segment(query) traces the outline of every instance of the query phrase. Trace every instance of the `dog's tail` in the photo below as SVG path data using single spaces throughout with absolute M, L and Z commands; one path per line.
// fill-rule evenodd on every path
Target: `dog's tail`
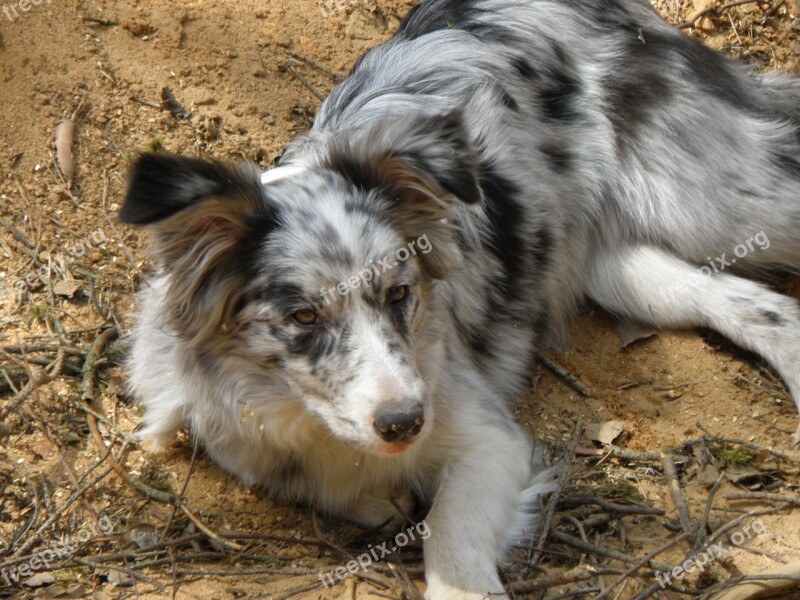
M 501 555 L 498 559 L 499 562 L 503 560 L 508 550 L 513 546 L 521 544 L 532 539 L 540 518 L 540 498 L 557 490 L 559 486 L 558 482 L 559 476 L 568 465 L 560 464 L 545 466 L 540 448 L 533 453 L 531 471 L 533 475 L 527 487 L 520 493 L 516 516 L 506 535 L 506 544 L 502 549 Z

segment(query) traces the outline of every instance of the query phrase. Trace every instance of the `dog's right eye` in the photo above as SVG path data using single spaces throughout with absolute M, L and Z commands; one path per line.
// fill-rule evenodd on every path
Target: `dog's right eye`
M 395 305 L 401 303 L 406 299 L 408 295 L 409 289 L 407 285 L 402 285 L 400 286 L 396 286 L 390 289 L 387 295 L 387 297 L 390 303 Z
M 292 319 L 297 323 L 301 325 L 307 326 L 314 325 L 319 323 L 319 319 L 317 314 L 313 310 L 305 309 L 300 310 L 296 311 L 292 314 Z

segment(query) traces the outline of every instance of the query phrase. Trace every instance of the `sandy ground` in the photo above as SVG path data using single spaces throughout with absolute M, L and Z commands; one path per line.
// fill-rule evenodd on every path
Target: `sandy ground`
M 113 342 L 98 369 L 97 407 L 111 424 L 100 428 L 130 476 L 154 489 L 184 492 L 192 517 L 133 489 L 113 473 L 91 483 L 107 466 L 81 407 L 81 373 L 89 347 L 100 331 L 114 324 L 126 332 L 135 306 L 133 294 L 147 270 L 144 235 L 116 223 L 129 163 L 138 152 L 161 147 L 173 152 L 254 161 L 266 169 L 289 140 L 309 127 L 320 100 L 364 51 L 391 35 L 413 0 L 140 1 L 133 3 L 43 0 L 35 4 L 16 3 L 0 18 L 0 284 L 8 291 L 22 279 L 22 295 L 0 294 L 0 441 L 0 597 L 326 598 L 415 598 L 414 585 L 423 589 L 419 548 L 404 548 L 401 564 L 389 563 L 321 590 L 317 571 L 337 568 L 380 537 L 315 515 L 308 507 L 278 506 L 229 477 L 199 452 L 188 480 L 193 444 L 184 436 L 163 454 L 151 455 L 120 437 L 134 430 L 141 411 L 125 396 L 121 359 L 125 342 Z M 623 348 L 611 317 L 588 305 L 575 326 L 569 350 L 545 354 L 592 391 L 586 398 L 542 366 L 532 373 L 532 390 L 516 409 L 520 420 L 554 456 L 568 449 L 572 468 L 563 497 L 602 497 L 629 507 L 630 500 L 665 510 L 665 515 L 618 514 L 582 503 L 560 506 L 551 524 L 562 533 L 639 558 L 675 537 L 679 519 L 659 462 L 606 456 L 581 432 L 584 425 L 618 419 L 625 432 L 617 444 L 635 451 L 669 451 L 682 455 L 678 474 L 692 519 L 707 519 L 707 535 L 749 510 L 767 510 L 751 539 L 739 545 L 733 537 L 753 516 L 719 537 L 729 551 L 714 567 L 680 582 L 695 592 L 722 580 L 800 560 L 800 510 L 775 501 L 744 501 L 727 498 L 732 492 L 766 492 L 798 498 L 800 458 L 788 441 L 799 420 L 790 397 L 763 362 L 708 332 L 660 333 Z M 763 69 L 800 72 L 800 6 L 787 2 L 751 3 L 700 19 L 688 32 Z M 601 565 L 617 571 L 516 597 L 592 597 L 614 582 L 627 565 L 550 536 L 535 569 L 519 552 L 504 574 L 521 591 L 526 582 L 584 565 Z M 55 166 L 54 128 L 61 120 L 72 117 L 75 121 L 75 179 L 69 186 Z M 84 532 L 89 541 L 46 567 L 32 562 L 55 539 L 74 541 Z M 632 598 L 653 582 L 654 564 L 614 588 L 610 597 Z M 678 24 L 709 3 L 657 3 L 663 15 Z M 662 563 L 677 565 L 693 552 L 682 541 L 657 557 Z M 162 108 L 162 90 L 167 87 L 189 114 L 179 119 Z M 695 442 L 703 436 L 731 438 L 758 446 L 755 450 L 719 441 Z M 800 285 L 789 278 L 773 284 L 798 298 Z M 253 536 L 223 543 L 217 536 L 224 532 Z M 18 574 L 44 576 L 24 586 L 14 580 Z M 721 472 L 710 513 L 705 511 L 710 490 Z M 676 598 L 676 591 L 662 591 L 655 597 Z

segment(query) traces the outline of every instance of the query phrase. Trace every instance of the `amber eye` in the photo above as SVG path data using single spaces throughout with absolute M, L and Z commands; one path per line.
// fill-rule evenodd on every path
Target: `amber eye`
M 302 309 L 304 310 L 299 310 L 293 313 L 292 317 L 295 322 L 301 325 L 308 326 L 316 324 L 319 322 L 318 315 L 312 310 L 306 309 Z
M 397 304 L 405 300 L 408 294 L 408 286 L 404 285 L 396 286 L 390 289 L 387 296 L 389 302 L 393 304 Z

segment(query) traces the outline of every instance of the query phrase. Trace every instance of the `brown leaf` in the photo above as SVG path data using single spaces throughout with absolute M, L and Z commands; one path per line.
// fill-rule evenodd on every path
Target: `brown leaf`
M 112 570 L 107 574 L 107 579 L 110 584 L 116 587 L 126 587 L 134 585 L 134 579 L 126 573 L 116 570 Z
M 56 584 L 46 587 L 37 589 L 35 596 L 37 598 L 60 599 L 64 599 L 81 598 L 85 592 L 83 586 L 78 583 L 75 583 L 66 585 Z
M 623 423 L 619 421 L 606 421 L 608 422 L 590 424 L 585 427 L 585 434 L 590 440 L 597 441 L 603 444 L 610 444 L 623 433 L 624 429 Z
M 761 471 L 749 466 L 732 466 L 730 467 L 726 467 L 723 472 L 728 479 L 734 483 L 743 483 L 749 480 L 760 478 L 762 474 Z
M 44 586 L 54 582 L 55 580 L 53 576 L 49 573 L 37 573 L 30 577 L 29 577 L 21 582 L 25 585 L 32 588 Z
M 124 535 L 125 540 L 141 549 L 145 549 L 153 546 L 158 542 L 159 534 L 157 528 L 153 525 L 142 523 L 136 523 L 130 527 Z
M 68 184 L 73 180 L 75 169 L 75 164 L 72 149 L 75 125 L 72 120 L 67 119 L 59 124 L 55 130 L 55 140 L 57 163 Z
M 709 598 L 709 600 L 752 600 L 769 598 L 790 590 L 800 590 L 800 583 L 797 579 L 800 575 L 800 562 L 794 562 L 759 573 L 772 577 L 784 575 L 795 579 L 768 579 L 743 582 L 730 588 L 718 592 Z
M 53 290 L 56 295 L 72 298 L 77 291 L 81 289 L 81 284 L 73 280 L 67 281 L 59 281 L 53 286 Z
M 706 32 L 714 31 L 715 27 L 713 21 L 707 16 L 701 16 L 695 23 L 695 27 L 699 30 Z
M 712 487 L 716 482 L 719 475 L 719 471 L 714 465 L 710 464 L 705 464 L 701 470 L 700 474 L 699 479 L 702 485 L 708 488 Z
M 615 333 L 619 339 L 621 348 L 625 348 L 639 340 L 646 339 L 655 335 L 656 331 L 635 321 L 625 320 L 615 322 L 614 329 Z

